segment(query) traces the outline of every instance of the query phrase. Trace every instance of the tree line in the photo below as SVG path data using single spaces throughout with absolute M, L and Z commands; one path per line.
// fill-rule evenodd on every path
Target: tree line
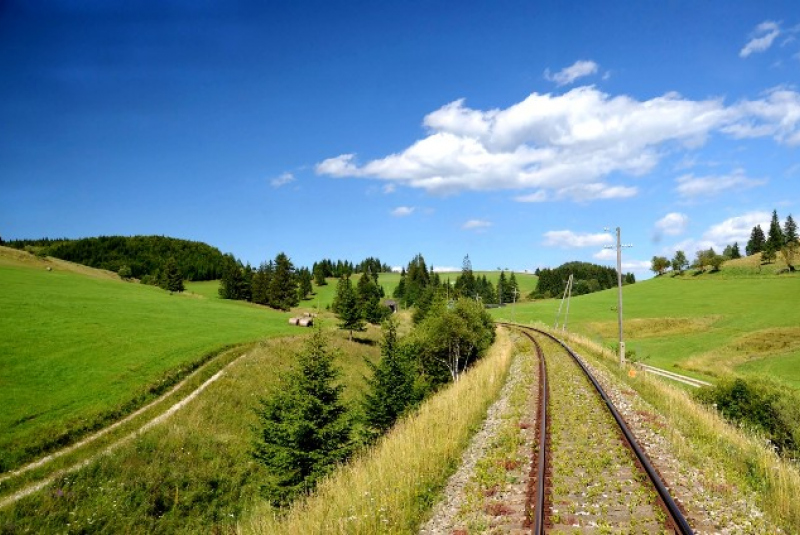
M 761 263 L 769 264 L 775 261 L 779 253 L 782 257 L 790 271 L 795 271 L 795 263 L 800 247 L 798 240 L 797 226 L 791 215 L 787 217 L 782 227 L 775 209 L 773 211 L 767 236 L 759 224 L 753 227 L 745 249 L 747 256 L 761 253 Z M 671 260 L 663 256 L 654 256 L 651 261 L 651 270 L 658 275 L 663 275 L 671 268 L 674 274 L 679 274 L 688 268 L 703 272 L 709 268 L 713 272 L 719 270 L 725 261 L 741 258 L 741 253 L 738 241 L 724 247 L 722 254 L 718 254 L 713 248 L 697 251 L 694 260 L 690 263 L 684 251 L 677 251 Z
M 532 293 L 531 298 L 547 298 L 558 297 L 564 294 L 570 273 L 573 277 L 572 295 L 581 295 L 612 288 L 617 286 L 617 271 L 613 268 L 585 262 L 574 261 L 565 263 L 554 269 L 547 268 L 537 269 L 536 273 L 539 277 L 536 288 Z M 623 284 L 632 284 L 636 282 L 633 273 L 626 273 L 623 277 Z
M 224 256 L 220 250 L 205 243 L 160 236 L 101 236 L 81 239 L 57 239 L 15 240 L 8 242 L 8 246 L 81 264 L 118 273 L 124 278 L 136 278 L 146 283 L 157 284 L 163 280 L 168 261 L 172 259 L 183 280 L 199 281 L 220 279 L 225 263 Z
M 391 272 L 391 266 L 381 262 L 378 258 L 368 257 L 358 264 L 354 264 L 349 261 L 338 260 L 334 263 L 331 259 L 323 259 L 313 263 L 311 270 L 315 284 L 322 286 L 327 284 L 326 278 L 340 278 L 343 276 L 349 276 L 355 273 L 382 273 Z
M 349 280 L 351 274 L 361 272 L 364 282 L 359 282 L 359 294 L 355 295 L 354 300 L 362 319 L 379 324 L 386 315 L 386 311 L 380 309 L 380 300 L 384 295 L 383 288 L 378 285 L 378 273 L 388 270 L 388 266 L 376 258 L 368 258 L 356 265 L 347 261 L 339 261 L 335 264 L 329 260 L 316 261 L 310 271 L 307 267 L 296 268 L 286 253 L 280 252 L 274 259 L 262 263 L 256 268 L 237 260 L 233 255 L 224 255 L 225 265 L 220 278 L 219 296 L 224 299 L 243 300 L 286 311 L 298 305 L 300 301 L 308 299 L 313 292 L 313 282 L 320 286 L 316 273 L 324 273 L 322 283 L 327 284 L 325 280 L 329 273 L 339 273 L 340 281 L 344 279 Z M 333 307 L 335 312 L 339 305 L 335 299 Z M 369 303 L 369 311 L 364 303 Z
M 414 313 L 415 321 L 420 321 L 433 302 L 441 298 L 449 300 L 461 297 L 473 299 L 487 305 L 500 305 L 514 302 L 520 298 L 519 286 L 513 271 L 507 276 L 504 270 L 500 273 L 497 285 L 488 280 L 485 274 L 477 277 L 473 272 L 469 255 L 466 255 L 462 263 L 462 270 L 453 283 L 449 279 L 442 281 L 439 274 L 433 270 L 433 266 L 428 268 L 422 255 L 418 253 L 401 271 L 400 280 L 392 295 L 404 307 L 416 307 Z

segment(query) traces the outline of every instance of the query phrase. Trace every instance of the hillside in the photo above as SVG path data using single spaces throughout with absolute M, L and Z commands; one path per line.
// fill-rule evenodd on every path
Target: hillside
M 216 248 L 204 243 L 161 236 L 101 236 L 74 240 L 66 239 L 13 240 L 7 244 L 12 247 L 73 262 L 100 269 L 116 272 L 126 266 L 130 271 L 130 276 L 134 278 L 152 277 L 157 278 L 169 258 L 174 258 L 185 280 L 211 280 L 220 278 L 228 259 Z
M 669 274 L 623 288 L 624 331 L 627 348 L 649 364 L 669 368 L 674 368 L 708 377 L 729 371 L 749 374 L 765 372 L 800 389 L 800 311 L 796 304 L 800 293 L 797 275 L 792 273 L 776 274 L 783 268 L 779 263 L 762 267 L 759 275 L 757 260 L 753 257 L 727 263 L 720 272 L 697 274 L 691 271 L 675 278 Z M 617 289 L 612 289 L 571 299 L 567 329 L 586 335 L 609 348 L 617 342 Z M 519 304 L 513 313 L 518 321 L 539 321 L 553 326 L 560 301 L 555 299 Z M 511 319 L 512 310 L 508 308 L 492 312 L 495 318 Z
M 0 415 L 0 468 L 17 465 L 21 461 L 75 437 L 133 409 L 176 380 L 192 367 L 226 346 L 291 332 L 284 314 L 246 303 L 194 298 L 190 295 L 173 295 L 154 287 L 121 281 L 115 274 L 50 258 L 43 259 L 12 249 L 0 246 L 0 333 L 0 406 L 6 407 Z

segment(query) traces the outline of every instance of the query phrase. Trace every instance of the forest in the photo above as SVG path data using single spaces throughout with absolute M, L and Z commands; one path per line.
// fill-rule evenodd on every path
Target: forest
M 43 256 L 49 256 L 97 268 L 120 273 L 121 277 L 139 279 L 143 282 L 155 282 L 160 280 L 170 258 L 174 258 L 179 272 L 185 280 L 193 281 L 214 280 L 221 278 L 226 264 L 226 259 L 220 250 L 205 243 L 161 236 L 101 236 L 81 239 L 57 239 L 15 240 L 7 242 L 8 246 L 34 253 Z

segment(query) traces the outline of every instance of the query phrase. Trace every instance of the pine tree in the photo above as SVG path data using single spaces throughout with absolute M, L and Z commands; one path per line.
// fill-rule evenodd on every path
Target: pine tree
M 402 268 L 399 281 L 393 292 L 392 296 L 405 304 L 405 295 L 406 277 L 406 273 L 405 268 Z
M 476 280 L 473 273 L 471 261 L 467 253 L 462 262 L 462 270 L 460 275 L 456 278 L 455 285 L 455 289 L 461 296 L 473 299 L 477 298 Z
M 259 423 L 253 456 L 268 469 L 269 478 L 262 488 L 267 499 L 275 506 L 284 506 L 300 495 L 314 488 L 317 482 L 351 454 L 352 450 L 351 430 L 352 422 L 341 400 L 343 386 L 338 383 L 339 372 L 333 364 L 335 353 L 329 348 L 321 330 L 317 330 L 297 357 L 296 366 L 288 375 L 283 386 L 272 396 L 261 400 L 257 412 Z
M 731 250 L 730 258 L 733 259 L 737 259 L 741 258 L 741 254 L 738 242 L 734 242 L 734 243 Z
M 419 401 L 415 388 L 415 376 L 414 363 L 401 348 L 398 338 L 396 322 L 391 317 L 383 324 L 383 334 L 381 359 L 378 365 L 367 362 L 373 373 L 371 378 L 367 379 L 367 390 L 362 403 L 367 426 L 372 430 L 375 438 L 390 429 L 398 419 Z
M 766 243 L 765 245 L 772 251 L 776 253 L 781 250 L 785 241 L 782 228 L 779 222 L 776 209 L 773 212 Z
M 163 277 L 163 288 L 167 290 L 171 293 L 176 292 L 184 292 L 183 278 L 174 258 L 170 256 L 165 266 Z
M 750 256 L 760 252 L 764 249 L 765 241 L 765 235 L 759 224 L 752 229 L 750 238 L 747 244 L 745 249 L 748 256 Z
M 497 284 L 498 304 L 502 305 L 508 302 L 506 298 L 507 296 L 507 292 L 506 287 L 507 283 L 505 273 L 504 271 L 501 271 Z
M 322 263 L 314 263 L 312 270 L 313 274 L 314 282 L 317 286 L 322 286 L 327 285 L 325 268 Z
M 307 298 L 313 291 L 311 272 L 305 266 L 297 271 L 297 283 L 298 301 L 301 301 Z
M 269 301 L 269 289 L 272 272 L 272 265 L 262 262 L 258 269 L 253 276 L 251 293 L 253 302 L 262 305 L 267 305 Z
M 336 308 L 337 315 L 341 321 L 340 326 L 341 329 L 350 331 L 350 339 L 352 340 L 353 330 L 361 331 L 364 326 L 361 309 L 359 308 L 356 293 L 352 286 L 349 276 L 343 275 L 339 280 L 337 285 Z
M 274 264 L 274 272 L 270 280 L 269 293 L 269 305 L 274 308 L 286 311 L 297 305 L 299 302 L 297 294 L 297 282 L 294 267 L 287 255 L 281 252 L 276 256 Z
M 782 255 L 790 271 L 795 271 L 796 269 L 794 265 L 795 259 L 800 249 L 800 244 L 798 241 L 797 226 L 791 215 L 789 215 L 784 225 L 784 236 L 785 242 L 781 250 Z
M 243 267 L 232 255 L 225 255 L 226 262 L 220 282 L 219 296 L 224 299 L 238 300 L 243 298 L 244 292 L 243 288 L 244 284 Z

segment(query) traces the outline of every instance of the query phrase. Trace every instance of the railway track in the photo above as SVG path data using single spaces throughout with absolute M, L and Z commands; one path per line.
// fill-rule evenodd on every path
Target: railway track
M 668 533 L 689 534 L 693 531 L 641 447 L 605 392 L 579 357 L 563 342 L 545 331 L 506 323 L 509 328 L 517 329 L 532 342 L 539 359 L 539 386 L 536 430 L 537 444 L 529 478 L 526 527 L 536 534 L 548 532 L 591 533 Z

